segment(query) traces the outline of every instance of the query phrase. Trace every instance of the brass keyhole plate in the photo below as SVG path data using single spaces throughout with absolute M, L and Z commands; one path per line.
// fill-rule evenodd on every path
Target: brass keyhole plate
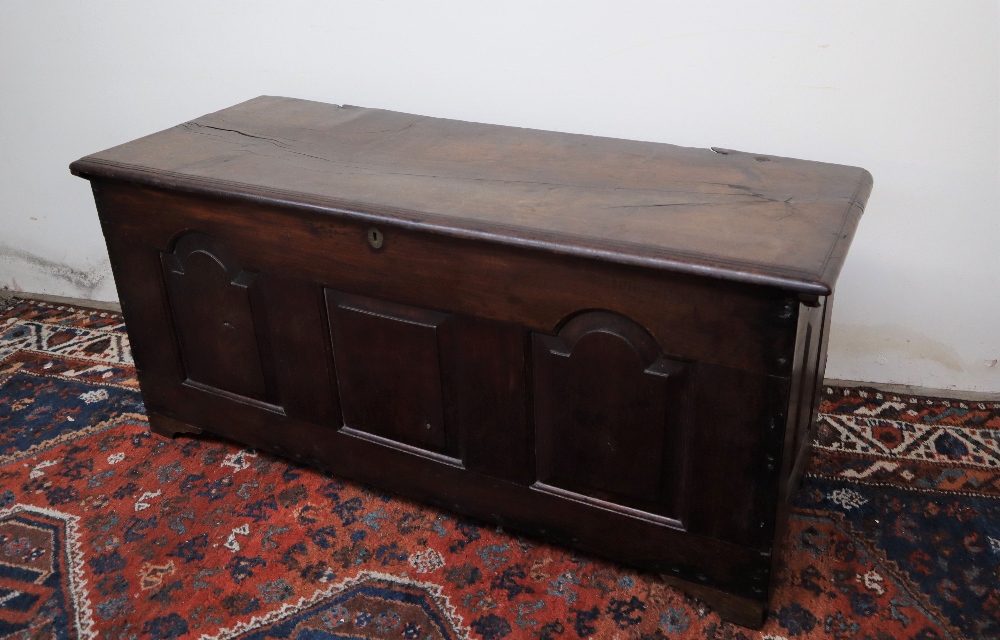
M 384 240 L 384 235 L 378 228 L 372 227 L 367 230 L 367 237 L 369 245 L 374 249 L 378 249 L 382 248 Z

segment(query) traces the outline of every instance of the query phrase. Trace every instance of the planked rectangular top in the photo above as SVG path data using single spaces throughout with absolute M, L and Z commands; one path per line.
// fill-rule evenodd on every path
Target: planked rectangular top
M 248 199 L 323 213 L 397 224 L 453 235 L 617 262 L 775 286 L 810 295 L 831 294 L 872 186 L 872 176 L 862 168 L 717 149 L 706 149 L 474 123 L 280 97 L 262 96 L 76 161 L 71 166 L 72 173 L 93 180 L 112 179 L 165 188 Z

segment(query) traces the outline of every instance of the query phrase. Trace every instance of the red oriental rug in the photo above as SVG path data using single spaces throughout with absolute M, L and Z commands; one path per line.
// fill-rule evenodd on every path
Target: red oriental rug
M 919 639 L 1000 637 L 1000 404 L 882 394 L 874 390 L 826 388 L 820 432 L 783 548 L 783 567 L 764 631 L 755 632 L 722 622 L 709 608 L 650 575 L 323 474 L 279 458 L 210 438 L 164 439 L 149 432 L 121 319 L 113 313 L 16 300 L 0 311 L 0 635 L 13 638 L 216 639 L 403 639 L 752 638 Z

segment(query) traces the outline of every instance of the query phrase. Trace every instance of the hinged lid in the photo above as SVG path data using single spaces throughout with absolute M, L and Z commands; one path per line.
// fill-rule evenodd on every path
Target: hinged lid
M 70 165 L 74 174 L 91 179 L 112 179 L 195 192 L 242 197 L 328 213 L 386 221 L 440 232 L 612 261 L 777 286 L 814 296 L 831 293 L 872 186 L 871 174 L 860 168 L 732 151 L 703 149 L 473 123 L 279 97 L 264 96 L 84 158 Z

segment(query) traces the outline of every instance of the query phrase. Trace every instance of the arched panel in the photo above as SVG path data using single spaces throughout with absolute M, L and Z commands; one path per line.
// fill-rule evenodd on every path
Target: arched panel
M 664 356 L 652 338 L 639 325 L 621 316 L 606 312 L 588 312 L 571 319 L 556 336 L 533 334 L 533 354 L 537 477 L 543 485 L 672 518 L 678 518 L 679 496 L 685 424 L 686 363 Z
M 161 254 L 171 311 L 187 379 L 205 386 L 266 402 L 270 401 L 251 306 L 250 293 L 256 279 L 257 273 L 244 270 L 236 263 L 222 244 L 208 235 L 193 232 L 180 237 L 173 252 Z

